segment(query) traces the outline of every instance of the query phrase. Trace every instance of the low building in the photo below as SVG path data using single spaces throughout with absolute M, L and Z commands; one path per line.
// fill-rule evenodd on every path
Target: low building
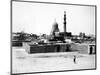
M 50 44 L 43 44 L 45 45 L 40 44 L 36 44 L 28 43 L 24 43 L 24 47 L 26 51 L 27 52 L 31 54 L 34 53 L 48 53 L 61 52 L 66 52 L 70 51 L 70 44 L 64 43 Z
M 89 44 L 83 43 L 81 44 L 71 44 L 71 47 L 72 51 L 76 51 L 83 54 L 95 54 L 96 52 L 96 45 L 94 44 Z

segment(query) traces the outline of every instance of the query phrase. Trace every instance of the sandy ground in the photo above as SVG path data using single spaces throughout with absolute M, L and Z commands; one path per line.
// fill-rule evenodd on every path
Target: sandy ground
M 76 52 L 66 52 L 60 53 L 62 52 L 58 53 L 49 53 L 33 54 L 29 54 L 24 50 L 26 49 L 20 48 L 13 48 L 12 51 L 12 72 L 15 73 L 22 73 L 37 72 L 52 71 L 68 70 L 72 70 L 87 69 L 91 69 L 95 68 L 95 55 L 79 54 Z M 76 65 L 73 61 L 73 56 L 76 56 Z

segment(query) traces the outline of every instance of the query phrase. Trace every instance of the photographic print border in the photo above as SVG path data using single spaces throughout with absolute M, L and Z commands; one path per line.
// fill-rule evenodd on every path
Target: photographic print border
M 11 27 L 10 31 L 11 29 L 10 34 L 11 32 L 10 37 L 11 37 L 10 40 L 10 51 L 11 49 L 10 54 L 11 54 L 10 57 L 10 66 L 11 64 L 10 73 L 11 75 L 22 74 L 32 74 L 41 73 L 45 73 L 58 72 L 63 72 L 74 71 L 78 71 L 91 70 L 96 70 L 97 68 L 97 6 L 96 5 L 92 5 L 78 4 L 64 3 L 58 3 L 52 2 L 48 2 L 34 1 L 29 1 L 15 0 L 11 0 L 10 3 L 10 23 Z M 74 70 L 65 70 L 55 71 L 51 71 L 39 72 L 35 72 L 23 73 L 19 73 L 13 74 L 12 71 L 12 19 L 13 21 L 12 14 L 12 2 L 14 1 L 19 2 L 23 2 L 34 3 L 38 3 L 51 4 L 55 4 L 59 5 L 57 4 L 62 5 L 71 5 L 80 6 L 84 6 L 95 7 L 95 32 L 96 42 L 95 40 L 96 44 L 95 42 L 96 46 L 96 50 L 95 61 L 95 68 L 91 69 L 82 69 L 76 70 L 78 69 Z

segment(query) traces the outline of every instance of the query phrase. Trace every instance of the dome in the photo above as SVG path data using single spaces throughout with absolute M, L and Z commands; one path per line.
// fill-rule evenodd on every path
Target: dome
M 54 22 L 51 33 L 52 34 L 56 33 L 54 32 L 59 32 L 58 23 L 56 22 Z

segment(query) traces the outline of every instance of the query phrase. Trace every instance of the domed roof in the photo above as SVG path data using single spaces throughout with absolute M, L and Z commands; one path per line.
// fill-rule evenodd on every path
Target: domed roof
M 59 32 L 58 23 L 55 21 L 52 28 L 51 33 L 52 34 L 56 32 Z
M 58 23 L 56 22 L 54 22 L 53 26 L 54 30 L 56 28 L 58 28 Z

